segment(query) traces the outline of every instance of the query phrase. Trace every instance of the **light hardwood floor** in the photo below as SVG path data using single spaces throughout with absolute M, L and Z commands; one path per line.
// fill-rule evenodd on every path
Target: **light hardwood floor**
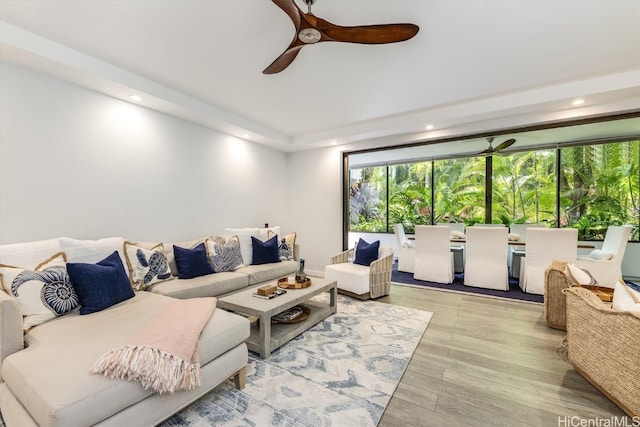
M 542 305 L 526 303 L 396 285 L 392 285 L 390 295 L 376 301 L 431 311 L 434 315 L 378 426 L 561 426 L 584 425 L 575 422 L 625 416 L 623 412 L 572 369 L 561 344 L 566 332 L 548 328 L 544 320 Z

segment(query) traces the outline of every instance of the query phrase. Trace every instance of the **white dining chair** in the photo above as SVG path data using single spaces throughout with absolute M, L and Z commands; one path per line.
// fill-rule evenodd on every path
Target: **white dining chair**
M 575 263 L 577 258 L 577 244 L 578 230 L 573 228 L 529 228 L 527 232 L 526 254 L 521 263 L 519 285 L 524 292 L 533 294 L 544 295 L 544 287 L 545 271 L 553 260 L 565 261 L 571 263 Z
M 511 277 L 519 278 L 522 257 L 525 255 L 525 250 L 524 246 L 509 245 L 509 260 L 508 264 Z M 514 236 L 518 236 L 517 242 L 526 243 L 526 237 L 527 229 L 532 228 L 546 228 L 546 224 L 539 224 L 535 223 L 533 224 L 511 224 L 509 228 L 509 236 L 510 240 Z
M 402 224 L 394 224 L 394 232 L 398 249 L 398 271 L 412 273 L 414 272 L 415 252 L 415 243 L 407 238 Z
M 608 226 L 602 246 L 602 247 L 593 251 L 588 256 L 578 256 L 576 264 L 580 267 L 589 271 L 594 277 L 600 286 L 614 288 L 616 281 L 622 277 L 622 262 L 632 228 L 631 224 L 622 226 Z
M 450 249 L 453 254 L 454 258 L 454 273 L 464 273 L 464 246 L 460 243 L 453 243 L 450 245 Z M 450 239 L 464 239 L 465 223 L 437 223 L 436 226 L 444 226 L 449 227 L 450 231 Z
M 415 230 L 416 254 L 414 268 L 414 279 L 449 284 L 453 283 L 454 273 L 454 259 L 453 254 L 450 249 L 450 229 L 445 226 L 433 226 L 417 225 Z
M 508 252 L 508 231 L 506 227 L 488 227 L 476 226 L 467 228 L 466 233 L 466 258 L 464 280 L 464 285 L 469 286 L 490 289 L 509 290 L 507 258 Z

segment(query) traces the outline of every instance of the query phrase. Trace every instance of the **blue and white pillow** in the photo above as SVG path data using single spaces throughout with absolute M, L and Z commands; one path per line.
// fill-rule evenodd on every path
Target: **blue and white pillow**
M 162 242 L 150 248 L 146 248 L 142 245 L 126 241 L 124 244 L 124 251 L 129 273 L 130 280 L 134 290 L 139 291 L 145 290 L 155 283 L 167 280 L 172 278 L 171 273 L 165 251 Z
M 0 280 L 5 291 L 17 300 L 23 315 L 23 327 L 25 331 L 32 327 L 74 310 L 79 306 L 79 298 L 71 283 L 66 267 L 66 255 L 61 251 L 41 263 L 33 270 L 5 265 L 0 265 Z

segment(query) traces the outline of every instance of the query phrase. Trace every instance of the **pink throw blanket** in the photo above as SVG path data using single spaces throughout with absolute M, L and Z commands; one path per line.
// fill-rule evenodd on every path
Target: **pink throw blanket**
M 152 388 L 160 394 L 183 390 L 191 390 L 201 385 L 201 376 L 198 352 L 198 340 L 202 330 L 209 320 L 216 307 L 217 299 L 212 297 L 171 301 L 162 309 L 139 331 L 125 345 L 114 348 L 100 357 L 91 369 L 92 373 L 100 374 L 115 379 L 121 379 L 140 382 L 145 389 Z

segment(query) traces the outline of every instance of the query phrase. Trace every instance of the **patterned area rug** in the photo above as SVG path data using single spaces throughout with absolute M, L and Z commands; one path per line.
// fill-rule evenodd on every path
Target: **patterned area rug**
M 377 425 L 409 362 L 431 318 L 433 313 L 391 305 L 339 296 L 337 314 L 326 319 L 276 351 L 265 361 L 250 351 L 246 388 L 241 391 L 235 389 L 231 381 L 226 382 L 162 424 L 163 427 L 176 426 L 347 426 L 373 426 Z

